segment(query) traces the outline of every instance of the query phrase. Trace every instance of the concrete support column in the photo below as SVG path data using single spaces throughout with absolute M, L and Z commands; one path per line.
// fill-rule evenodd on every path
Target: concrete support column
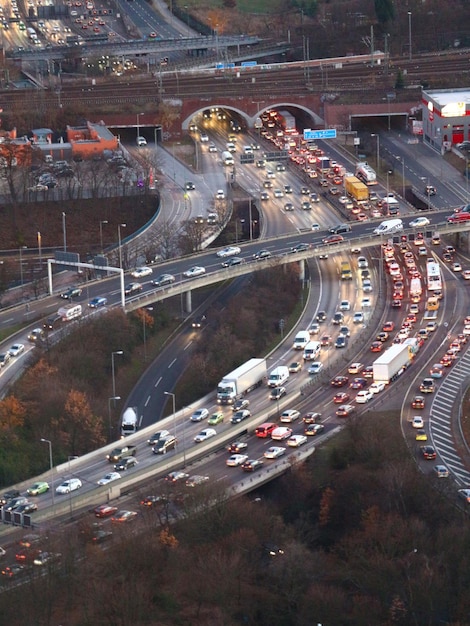
M 306 280 L 305 279 L 305 265 L 306 261 L 305 260 L 301 260 L 299 263 L 300 268 L 299 275 L 299 279 L 302 281 Z
M 191 290 L 190 290 L 186 292 L 185 311 L 187 313 L 191 313 L 192 311 L 192 294 Z

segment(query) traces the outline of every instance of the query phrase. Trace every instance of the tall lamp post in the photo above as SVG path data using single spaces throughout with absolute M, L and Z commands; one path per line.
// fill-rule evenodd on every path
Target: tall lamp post
M 123 355 L 123 350 L 118 350 L 120 351 L 116 351 L 112 352 L 112 384 L 113 396 L 116 396 L 115 374 L 115 372 L 114 355 Z
M 63 244 L 64 252 L 68 251 L 67 250 L 67 246 L 66 229 L 66 213 L 64 212 L 62 212 L 62 219 L 63 239 Z
M 176 398 L 174 393 L 170 392 L 164 391 L 164 395 L 171 396 L 172 398 L 173 417 L 174 427 L 174 434 L 176 438 L 176 406 L 175 408 L 176 402 Z
M 119 257 L 119 267 L 122 271 L 122 251 L 121 232 L 121 228 L 125 228 L 127 225 L 123 223 L 122 224 L 118 224 L 118 237 Z
M 39 230 L 37 233 L 38 246 L 39 260 L 40 271 L 42 271 L 42 253 L 41 238 L 41 234 Z
M 103 253 L 103 231 L 102 226 L 106 224 L 108 224 L 108 220 L 100 220 L 100 250 L 102 255 Z
M 50 463 L 51 481 L 51 485 L 52 503 L 53 509 L 55 505 L 54 489 L 53 482 L 53 466 L 52 447 L 52 443 L 49 439 L 41 438 L 40 441 L 44 443 L 47 443 L 49 447 L 49 459 Z
M 108 442 L 112 442 L 112 430 L 111 409 L 111 401 L 115 402 L 121 399 L 121 397 L 119 396 L 114 396 L 108 399 L 108 415 L 109 427 Z
M 412 28 L 411 24 L 412 16 L 412 12 L 408 10 L 408 20 L 409 48 L 409 59 L 411 62 L 412 58 Z
M 379 168 L 380 158 L 380 138 L 378 134 L 373 133 L 371 136 L 376 138 L 376 162 L 377 172 L 379 172 L 380 166 Z
M 22 251 L 28 248 L 26 247 L 28 246 L 20 246 L 19 250 L 20 266 L 20 283 L 22 287 L 23 285 L 23 266 Z

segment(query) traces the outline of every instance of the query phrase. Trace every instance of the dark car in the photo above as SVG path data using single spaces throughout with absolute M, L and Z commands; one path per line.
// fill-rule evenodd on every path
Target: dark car
M 305 429 L 304 431 L 305 435 L 310 436 L 314 436 L 320 433 L 324 430 L 324 425 L 322 424 L 308 424 Z
M 435 449 L 431 446 L 424 446 L 422 447 L 421 448 L 421 452 L 425 460 L 433 460 L 437 457 Z
M 19 507 L 20 506 L 28 503 L 29 502 L 27 498 L 25 497 L 20 496 L 10 500 L 3 505 L 3 509 L 6 511 L 12 511 Z
M 124 471 L 132 467 L 137 464 L 137 459 L 133 456 L 128 456 L 130 457 L 126 457 L 122 458 L 119 462 L 114 465 L 114 469 L 117 471 Z
M 250 404 L 249 400 L 245 398 L 243 398 L 236 400 L 236 401 L 232 406 L 233 413 L 234 412 L 248 408 L 249 404 Z
M 334 378 L 333 378 L 331 382 L 331 386 L 336 387 L 342 387 L 347 385 L 349 381 L 349 378 L 345 376 L 341 376 L 339 375 Z
M 230 421 L 231 421 L 232 424 L 237 424 L 246 419 L 250 417 L 251 415 L 250 411 L 247 409 L 241 409 L 243 410 L 236 411 Z
M 142 291 L 143 287 L 140 283 L 134 282 L 125 286 L 125 295 L 131 295 L 135 293 L 138 293 Z
M 176 447 L 177 441 L 176 437 L 173 435 L 169 435 L 169 436 L 159 439 L 152 449 L 154 454 L 166 454 L 170 450 L 174 449 Z
M 14 509 L 16 513 L 26 514 L 30 514 L 38 510 L 38 505 L 32 502 L 27 502 L 18 506 Z
M 232 443 L 227 446 L 227 451 L 232 454 L 235 453 L 239 453 L 246 449 L 249 445 L 245 442 L 237 441 Z
M 204 315 L 197 316 L 199 317 L 194 318 L 191 324 L 192 328 L 201 328 L 205 325 L 206 321 L 206 316 Z
M 43 329 L 47 331 L 51 331 L 52 330 L 62 323 L 62 318 L 61 316 L 57 314 L 53 314 L 47 318 L 43 325 Z
M 158 287 L 174 283 L 176 279 L 174 278 L 176 277 L 171 274 L 162 274 L 154 280 L 152 282 L 153 285 Z
M 4 493 L 0 500 L 0 505 L 4 505 L 11 500 L 20 496 L 20 492 L 17 490 L 13 489 Z
M 66 291 L 60 294 L 60 297 L 64 299 L 71 299 L 80 297 L 82 293 L 82 289 L 78 287 L 71 287 Z
M 241 465 L 242 470 L 246 472 L 253 472 L 261 469 L 263 465 L 263 461 L 254 459 L 247 460 L 247 461 Z
M 367 386 L 368 382 L 366 378 L 358 377 L 353 379 L 349 386 L 351 389 L 355 389 L 360 390 L 365 389 Z
M 320 323 L 326 321 L 327 317 L 327 315 L 325 311 L 319 311 L 316 317 L 317 322 Z
M 294 253 L 307 251 L 309 248 L 309 244 L 305 243 L 299 243 L 297 244 L 291 248 L 291 252 Z

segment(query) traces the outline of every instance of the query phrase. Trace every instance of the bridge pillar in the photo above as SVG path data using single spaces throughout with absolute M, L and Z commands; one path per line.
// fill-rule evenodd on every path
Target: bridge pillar
M 192 294 L 191 290 L 190 290 L 186 292 L 185 305 L 185 312 L 187 313 L 191 313 L 192 311 Z
M 305 279 L 305 265 L 306 261 L 305 260 L 301 260 L 299 263 L 299 280 L 304 281 Z

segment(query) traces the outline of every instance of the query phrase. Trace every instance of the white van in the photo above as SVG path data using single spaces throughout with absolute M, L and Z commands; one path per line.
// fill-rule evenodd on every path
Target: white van
M 232 142 L 228 142 L 226 145 L 226 147 L 227 151 L 231 153 L 235 153 L 236 151 L 236 147 L 234 143 Z
M 268 386 L 272 388 L 281 386 L 288 380 L 289 376 L 289 371 L 287 366 L 277 366 L 270 374 L 268 380 Z
M 403 223 L 401 219 L 393 219 L 391 220 L 387 220 L 382 222 L 378 227 L 374 229 L 373 234 L 378 235 L 387 235 L 403 231 Z
M 305 330 L 301 330 L 303 331 L 299 331 L 295 337 L 293 344 L 293 348 L 297 350 L 299 350 L 304 349 L 304 348 L 310 340 L 310 335 L 309 331 Z
M 81 317 L 82 313 L 82 306 L 78 304 L 70 304 L 60 308 L 59 309 L 56 314 L 60 315 L 63 321 L 70 321 Z
M 138 136 L 136 140 L 137 146 L 139 147 L 143 147 L 147 146 L 147 142 L 144 136 Z
M 320 342 L 316 341 L 311 341 L 305 346 L 303 354 L 303 359 L 307 361 L 315 361 L 320 352 L 321 346 Z
M 223 151 L 222 154 L 222 161 L 223 165 L 228 166 L 233 166 L 234 164 L 234 160 L 233 155 L 231 152 L 227 151 Z

